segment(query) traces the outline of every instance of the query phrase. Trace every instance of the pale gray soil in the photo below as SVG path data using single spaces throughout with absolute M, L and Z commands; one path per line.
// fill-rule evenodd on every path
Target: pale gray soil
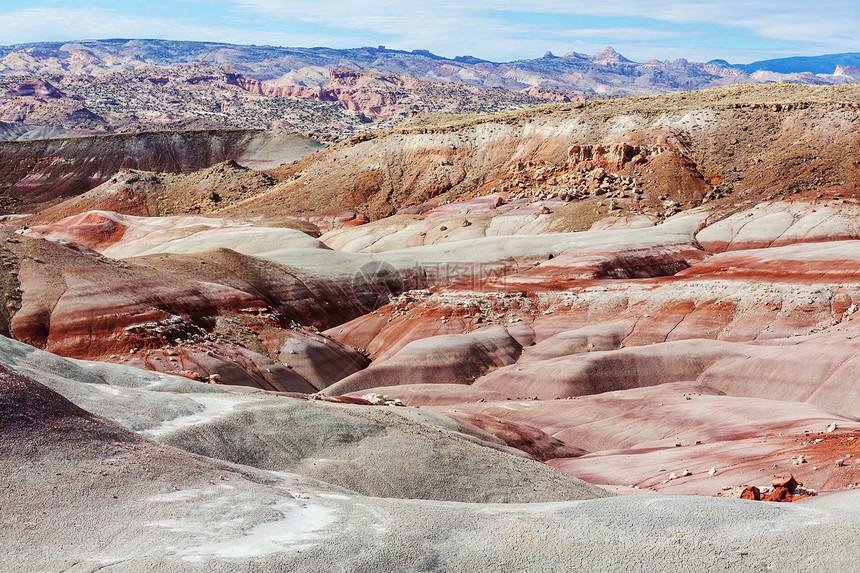
M 5 572 L 62 571 L 86 572 L 271 571 L 766 571 L 853 570 L 860 556 L 860 493 L 852 492 L 803 504 L 779 504 L 699 497 L 632 497 L 529 504 L 464 503 L 367 497 L 295 474 L 261 470 L 202 457 L 149 440 L 106 419 L 94 416 L 37 382 L 3 369 L 0 375 L 0 569 Z M 307 460 L 324 453 L 342 461 L 346 456 L 340 441 L 347 435 L 361 438 L 352 451 L 375 461 L 377 476 L 396 476 L 419 487 L 420 476 L 444 475 L 453 459 L 474 474 L 487 492 L 504 484 L 504 472 L 530 461 L 483 445 L 478 437 L 458 433 L 456 423 L 420 410 L 363 407 L 357 416 L 346 406 L 319 405 L 258 394 L 193 394 L 179 381 L 180 394 L 167 393 L 169 378 L 127 369 L 66 361 L 4 341 L 2 359 L 96 405 L 93 387 L 106 387 L 115 398 L 102 409 L 126 415 L 137 405 L 151 422 L 159 417 L 148 399 L 157 396 L 175 398 L 193 413 L 184 419 L 167 412 L 147 433 L 205 445 L 218 444 L 217 454 L 231 453 L 230 440 L 248 441 L 253 447 L 231 450 L 243 456 L 256 452 L 258 465 L 313 467 Z M 405 433 L 428 452 L 406 451 L 417 460 L 398 464 L 394 454 L 379 447 L 402 447 Z M 548 499 L 561 482 L 549 483 L 536 473 L 530 477 Z M 279 415 L 307 422 L 288 436 Z M 465 476 L 456 476 L 436 493 L 464 488 Z M 233 400 L 237 411 L 216 408 L 216 399 Z M 274 443 L 291 444 L 292 448 L 276 449 Z M 245 432 L 237 423 L 248 422 Z
M 265 469 L 294 472 L 370 495 L 470 502 L 524 502 L 569 500 L 607 496 L 607 492 L 536 461 L 476 427 L 433 412 L 399 407 L 340 405 L 275 396 L 257 392 L 237 394 L 186 379 L 117 365 L 65 359 L 6 338 L 0 338 L 0 362 L 47 385 L 80 406 L 155 439 L 194 453 Z
M 537 462 L 477 429 L 434 413 L 410 408 L 333 405 L 284 398 L 244 409 L 207 422 L 174 431 L 160 438 L 166 443 L 194 453 L 266 469 L 293 472 L 374 496 L 471 502 L 526 502 L 570 500 L 607 496 L 606 492 Z
M 694 497 L 635 497 L 527 505 L 467 504 L 371 498 L 345 493 L 286 474 L 242 470 L 155 446 L 92 446 L 85 451 L 91 458 L 82 462 L 83 455 L 22 460 L 3 466 L 0 540 L 4 549 L 0 564 L 5 571 L 227 571 L 695 571 L 810 571 L 824 563 L 833 570 L 851 571 L 860 555 L 856 540 L 860 514 L 856 509 L 820 508 Z M 121 452 L 110 466 L 92 450 L 112 447 Z

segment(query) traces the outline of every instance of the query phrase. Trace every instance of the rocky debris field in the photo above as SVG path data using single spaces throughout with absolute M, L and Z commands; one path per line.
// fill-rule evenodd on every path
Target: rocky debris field
M 649 569 L 808 570 L 826 563 L 849 571 L 856 562 L 860 475 L 860 208 L 855 157 L 857 108 L 844 102 L 849 89 L 776 86 L 539 109 L 378 133 L 311 153 L 274 169 L 250 169 L 235 157 L 209 158 L 197 170 L 101 167 L 98 183 L 58 191 L 13 181 L 3 197 L 16 201 L 0 224 L 0 328 L 0 515 L 3 570 L 331 570 L 528 570 L 549 571 L 577 562 L 590 570 Z M 93 138 L 67 139 L 51 169 L 92 164 Z M 233 154 L 270 161 L 277 145 L 265 134 L 242 134 Z M 11 181 L 36 168 L 6 169 Z M 40 539 L 53 540 L 38 556 L 31 548 Z

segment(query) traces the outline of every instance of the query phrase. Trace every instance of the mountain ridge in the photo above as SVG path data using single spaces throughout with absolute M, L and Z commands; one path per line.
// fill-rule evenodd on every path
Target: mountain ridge
M 65 135 L 180 129 L 238 128 L 294 130 L 323 141 L 339 140 L 354 133 L 399 125 L 418 113 L 478 114 L 524 108 L 548 101 L 567 102 L 699 90 L 738 84 L 789 83 L 824 85 L 846 85 L 860 80 L 857 54 L 834 55 L 794 60 L 794 64 L 734 65 L 724 61 L 694 62 L 685 59 L 633 62 L 609 46 L 593 56 L 572 51 L 558 57 L 549 52 L 538 58 L 497 63 L 471 56 L 443 57 L 424 50 L 391 50 L 384 46 L 343 49 L 235 45 L 226 43 L 136 39 L 116 39 L 24 44 L 0 47 L 0 133 L 4 139 L 33 138 L 62 128 Z M 829 68 L 826 74 L 803 71 L 802 64 L 819 69 Z M 754 67 L 789 70 L 784 73 Z
M 472 56 L 444 57 L 423 49 L 407 50 L 389 49 L 382 45 L 343 49 L 323 47 L 291 47 L 263 45 L 244 45 L 216 42 L 116 38 L 118 39 L 33 43 L 0 46 L 0 75 L 57 71 L 62 61 L 89 54 L 90 60 L 71 62 L 72 71 L 99 72 L 99 59 L 105 64 L 105 56 L 133 58 L 132 62 L 115 61 L 107 68 L 113 70 L 190 63 L 205 63 L 235 67 L 237 71 L 257 80 L 274 79 L 297 69 L 310 66 L 321 66 L 330 70 L 339 67 L 395 73 L 433 81 L 449 81 L 482 87 L 505 87 L 512 89 L 543 85 L 508 75 L 511 70 L 542 70 L 551 77 L 542 80 L 570 84 L 544 70 L 546 64 L 569 67 L 633 67 L 639 76 L 655 66 L 670 70 L 684 69 L 701 81 L 738 76 L 763 71 L 791 74 L 799 73 L 832 74 L 837 65 L 858 65 L 860 52 L 792 57 L 758 61 L 747 64 L 733 64 L 719 59 L 706 62 L 691 62 L 683 58 L 672 61 L 652 59 L 645 62 L 635 62 L 625 57 L 609 46 L 601 52 L 591 55 L 569 52 L 560 57 L 548 52 L 542 57 L 496 62 Z M 446 74 L 432 68 L 431 63 L 442 63 L 455 67 Z
M 500 65 L 551 58 L 608 59 L 616 58 L 620 61 L 638 64 L 647 63 L 628 59 L 610 46 L 592 55 L 572 51 L 558 57 L 550 51 L 537 58 L 523 58 L 507 61 L 498 61 L 481 58 L 472 55 L 442 56 L 425 49 L 402 50 L 389 48 L 383 45 L 348 48 L 285 46 L 246 44 L 236 44 L 225 42 L 159 39 L 155 38 L 111 38 L 48 42 L 36 42 L 0 45 L 0 57 L 17 51 L 38 49 L 60 51 L 66 46 L 99 47 L 118 46 L 138 48 L 156 45 L 161 46 L 162 64 L 177 63 L 176 56 L 191 57 L 196 49 L 198 54 L 220 48 L 243 48 L 245 55 L 264 52 L 278 52 L 283 55 L 301 53 L 314 53 L 323 56 L 327 54 L 396 54 L 462 63 Z M 839 64 L 853 65 L 860 60 L 860 52 L 844 52 L 831 54 L 791 56 L 759 60 L 748 63 L 731 63 L 724 59 L 716 58 L 703 63 L 714 63 L 729 68 L 741 69 L 748 72 L 761 71 L 773 71 L 787 73 L 811 72 L 816 73 L 828 73 L 829 69 Z M 187 49 L 169 58 L 170 50 L 176 52 L 181 46 Z M 651 57 L 648 61 L 668 62 Z M 186 62 L 195 60 L 185 58 Z

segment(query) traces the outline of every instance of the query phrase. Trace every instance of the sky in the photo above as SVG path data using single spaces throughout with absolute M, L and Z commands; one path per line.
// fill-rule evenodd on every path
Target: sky
M 383 45 L 392 49 L 425 49 L 445 57 L 468 55 L 498 62 L 539 57 L 549 50 L 558 56 L 572 51 L 593 54 L 610 45 L 632 60 L 685 58 L 694 62 L 720 58 L 736 64 L 781 57 L 860 51 L 860 0 L 783 0 L 778 2 L 751 0 L 698 1 L 694 0 L 531 0 L 409 0 L 398 2 L 375 0 L 153 0 L 131 1 L 87 0 L 0 0 L 0 45 L 34 42 L 116 38 L 152 38 L 282 46 L 346 48 Z

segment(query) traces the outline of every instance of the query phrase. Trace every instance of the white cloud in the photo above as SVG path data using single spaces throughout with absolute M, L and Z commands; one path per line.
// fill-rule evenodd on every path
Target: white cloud
M 111 9 L 94 6 L 90 7 L 70 8 L 57 6 L 25 8 L 0 12 L 0 20 L 5 25 L 1 44 L 112 38 L 153 38 L 208 41 L 242 44 L 303 45 L 324 45 L 339 38 L 333 37 L 263 31 L 228 25 L 204 25 L 167 15 L 159 16 L 142 16 L 119 13 Z
M 617 27 L 583 28 L 576 28 L 557 31 L 556 35 L 560 37 L 581 38 L 587 38 L 597 40 L 608 38 L 623 38 L 628 42 L 650 42 L 654 41 L 684 38 L 688 36 L 682 32 L 639 27 L 625 26 Z
M 727 51 L 728 46 L 713 46 L 730 29 L 736 30 L 736 34 L 749 36 L 755 48 L 743 49 L 737 52 L 752 57 L 779 55 L 787 47 L 777 45 L 768 48 L 767 41 L 800 47 L 806 45 L 811 52 L 860 50 L 856 30 L 860 28 L 860 13 L 855 0 L 841 0 L 817 2 L 787 0 L 783 2 L 734 0 L 712 1 L 623 0 L 583 1 L 536 0 L 531 2 L 512 0 L 431 1 L 427 0 L 411 0 L 408 5 L 379 0 L 361 2 L 337 0 L 233 0 L 237 5 L 272 18 L 292 19 L 324 26 L 337 26 L 347 30 L 359 30 L 391 36 L 394 42 L 423 47 L 444 45 L 479 53 L 482 46 L 498 48 L 507 44 L 495 41 L 494 36 L 522 39 L 524 31 L 531 31 L 532 25 L 524 26 L 504 18 L 500 12 L 540 14 L 568 18 L 587 16 L 598 18 L 624 18 L 618 27 L 605 23 L 584 28 L 605 30 L 605 43 L 630 44 L 638 35 L 631 35 L 630 19 L 646 20 L 642 26 L 652 34 L 639 32 L 638 40 L 660 40 L 685 37 L 684 24 L 712 30 L 714 38 L 704 44 L 712 47 L 696 46 L 698 33 L 688 35 L 687 57 L 695 57 L 690 51 L 717 56 L 716 49 Z M 534 45 L 567 36 L 561 20 L 557 25 L 551 23 L 543 24 L 535 32 L 534 41 L 517 42 L 517 45 Z M 666 52 L 674 51 L 672 46 L 648 46 Z M 637 53 L 640 58 L 661 55 Z

